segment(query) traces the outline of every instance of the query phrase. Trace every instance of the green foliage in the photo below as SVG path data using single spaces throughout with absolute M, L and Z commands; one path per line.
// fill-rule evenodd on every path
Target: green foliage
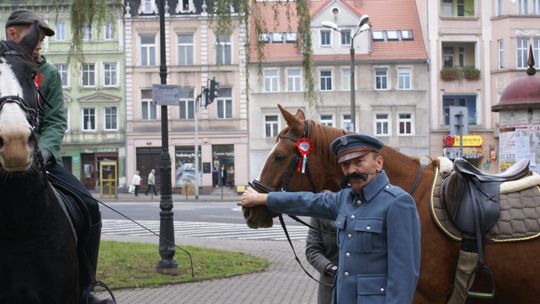
M 269 261 L 244 254 L 244 253 L 189 246 L 181 246 L 191 254 L 193 259 L 194 277 L 192 277 L 189 260 L 183 252 L 177 251 L 174 258 L 179 265 L 177 274 L 172 276 L 158 273 L 156 269 L 156 265 L 160 258 L 157 244 L 130 243 L 107 241 L 101 241 L 97 278 L 114 289 L 148 287 L 170 284 L 220 278 L 266 270 L 269 265 Z
M 472 65 L 468 65 L 468 66 L 463 67 L 463 75 L 465 79 L 470 80 L 479 80 L 480 78 L 480 70 L 476 69 L 476 67 Z
M 457 68 L 451 67 L 443 67 L 443 68 L 440 72 L 441 79 L 445 81 L 453 81 L 457 80 L 461 78 L 460 73 L 460 72 Z

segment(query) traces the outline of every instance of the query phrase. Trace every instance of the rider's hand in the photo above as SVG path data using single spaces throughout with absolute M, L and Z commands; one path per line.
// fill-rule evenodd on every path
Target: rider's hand
M 251 187 L 247 187 L 246 191 L 242 194 L 240 201 L 237 205 L 245 207 L 253 207 L 258 205 L 262 205 L 266 204 L 267 194 L 265 194 L 259 193 L 252 188 Z

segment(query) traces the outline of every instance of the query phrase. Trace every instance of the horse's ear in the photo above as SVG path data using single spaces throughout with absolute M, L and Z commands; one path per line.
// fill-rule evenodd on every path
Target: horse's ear
M 278 107 L 289 127 L 290 127 L 297 130 L 301 130 L 301 128 L 303 125 L 298 117 L 293 115 L 282 107 L 282 106 L 278 104 Z
M 300 120 L 305 120 L 305 116 L 304 112 L 300 109 L 298 109 L 296 115 L 295 114 L 296 118 L 298 118 Z
M 33 53 L 35 48 L 39 42 L 41 37 L 40 38 L 40 30 L 37 22 L 34 22 L 31 26 L 27 33 L 22 39 L 19 43 L 19 45 L 30 55 L 34 54 Z

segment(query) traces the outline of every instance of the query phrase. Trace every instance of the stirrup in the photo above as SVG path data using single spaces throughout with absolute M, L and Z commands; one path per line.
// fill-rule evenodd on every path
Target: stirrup
M 495 296 L 495 284 L 494 279 L 492 273 L 488 267 L 484 264 L 478 264 L 473 271 L 469 276 L 467 283 L 467 296 L 472 298 L 487 299 L 493 299 Z M 472 284 L 471 280 L 476 274 L 482 272 L 487 273 L 491 287 L 491 292 L 479 291 L 471 291 Z

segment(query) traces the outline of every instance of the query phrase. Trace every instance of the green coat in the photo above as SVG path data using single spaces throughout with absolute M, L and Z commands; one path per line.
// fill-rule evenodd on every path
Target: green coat
M 56 160 L 57 163 L 62 164 L 60 149 L 65 131 L 67 127 L 67 122 L 64 113 L 64 103 L 61 79 L 56 67 L 46 61 L 42 55 L 42 59 L 39 65 L 39 69 L 42 76 L 41 82 L 39 86 L 48 103 L 43 104 L 44 110 L 40 118 L 40 129 L 39 146 L 48 150 Z

